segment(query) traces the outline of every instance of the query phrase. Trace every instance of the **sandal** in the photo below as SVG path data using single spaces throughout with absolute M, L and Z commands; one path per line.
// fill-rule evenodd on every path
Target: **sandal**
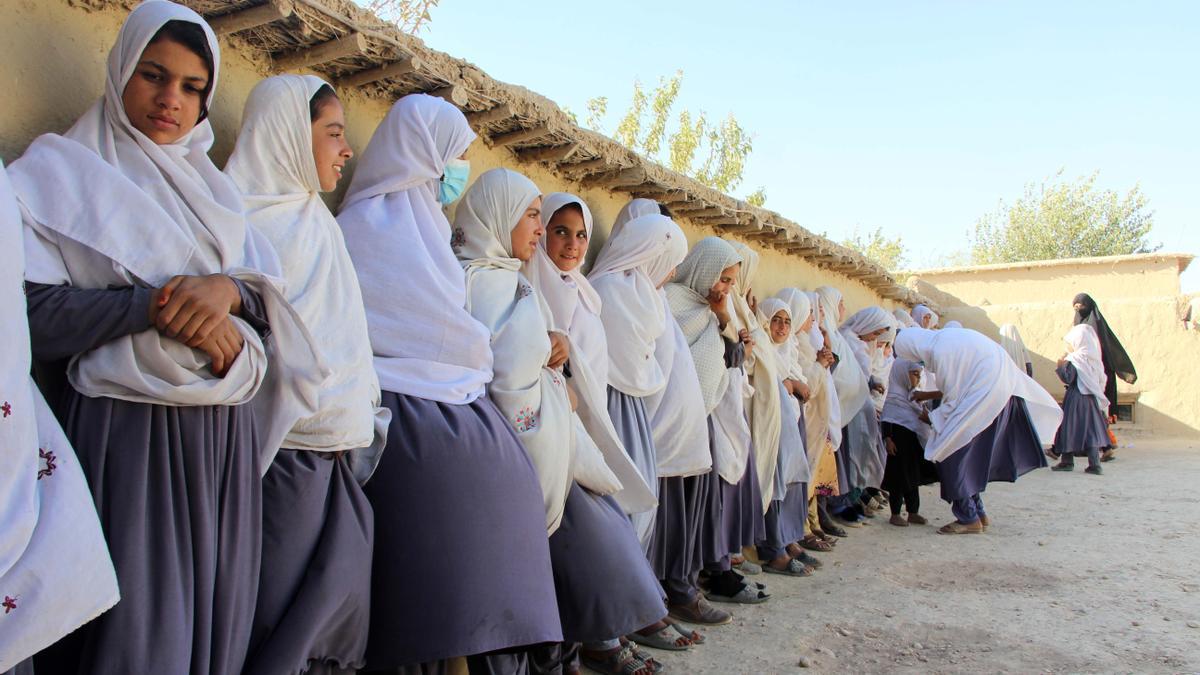
M 775 574 L 798 577 L 807 577 L 812 576 L 814 572 L 813 568 L 807 566 L 796 559 L 790 559 L 784 569 L 778 569 L 768 564 L 764 566 L 764 572 L 771 574 Z
M 823 562 L 816 558 L 803 552 L 798 556 L 794 556 L 794 559 L 799 561 L 803 564 L 814 569 L 815 570 L 823 567 Z
M 635 656 L 631 646 L 624 646 L 601 658 L 584 654 L 581 654 L 581 660 L 586 667 L 598 673 L 614 675 L 652 675 L 656 672 L 653 667 Z
M 646 653 L 640 650 L 635 646 L 629 645 L 635 657 L 641 660 L 656 673 L 662 672 L 665 668 L 665 666 Z
M 732 622 L 732 614 L 711 606 L 702 595 L 691 605 L 672 605 L 668 606 L 670 617 L 684 622 L 702 625 L 723 625 Z
M 833 546 L 827 542 L 819 538 L 814 535 L 810 535 L 801 540 L 799 544 L 802 548 L 817 552 L 828 552 L 832 551 Z
M 827 535 L 831 535 L 840 538 L 845 538 L 849 536 L 846 531 L 838 525 L 830 523 L 829 525 L 823 525 L 822 528 Z
M 938 531 L 939 534 L 982 534 L 984 530 L 982 524 L 978 521 L 967 524 L 960 523 L 955 520 L 941 527 Z
M 669 617 L 663 620 L 666 623 L 680 635 L 691 642 L 694 645 L 700 645 L 706 642 L 705 636 L 697 631 L 688 629 L 673 621 Z
M 746 575 L 756 575 L 762 572 L 761 566 L 747 559 L 743 559 L 742 562 L 733 565 L 734 568 Z
M 669 651 L 686 651 L 693 645 L 689 639 L 673 630 L 669 626 L 649 635 L 644 635 L 635 631 L 626 636 L 630 641 L 647 647 Z
M 735 594 L 731 596 L 727 595 L 723 595 L 711 592 L 706 593 L 705 597 L 711 601 L 734 604 L 760 604 L 769 600 L 771 597 L 760 589 L 748 584 L 743 584 L 742 588 Z

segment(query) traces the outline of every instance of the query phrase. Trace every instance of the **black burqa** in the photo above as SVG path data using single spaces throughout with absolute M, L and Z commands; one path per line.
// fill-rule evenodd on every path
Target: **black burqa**
M 1117 407 L 1117 377 L 1130 384 L 1137 382 L 1136 370 L 1124 347 L 1109 326 L 1093 298 L 1084 292 L 1074 297 L 1073 304 L 1083 306 L 1076 309 L 1074 324 L 1087 323 L 1094 328 L 1101 344 L 1102 360 L 1106 377 L 1105 394 L 1109 402 L 1109 415 L 1115 415 Z

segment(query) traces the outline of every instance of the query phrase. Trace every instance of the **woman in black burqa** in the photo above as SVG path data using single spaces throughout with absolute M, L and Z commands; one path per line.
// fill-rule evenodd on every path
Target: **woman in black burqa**
M 1106 378 L 1105 394 L 1109 402 L 1108 416 L 1110 423 L 1115 421 L 1118 402 L 1116 378 L 1120 378 L 1131 385 L 1137 382 L 1136 370 L 1127 352 L 1108 324 L 1093 298 L 1086 293 L 1080 293 L 1072 300 L 1075 311 L 1074 324 L 1087 323 L 1095 329 L 1101 344 L 1102 359 Z M 1112 458 L 1113 448 L 1104 453 L 1105 462 Z

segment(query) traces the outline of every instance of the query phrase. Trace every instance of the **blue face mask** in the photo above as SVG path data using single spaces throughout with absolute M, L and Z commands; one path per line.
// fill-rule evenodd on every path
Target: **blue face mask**
M 461 197 L 466 188 L 470 173 L 470 166 L 469 161 L 460 159 L 452 159 L 447 162 L 440 184 L 438 200 L 444 205 L 451 204 Z

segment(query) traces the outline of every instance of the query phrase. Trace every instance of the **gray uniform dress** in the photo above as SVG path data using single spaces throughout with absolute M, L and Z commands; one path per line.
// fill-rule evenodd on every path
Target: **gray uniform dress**
M 149 289 L 84 289 L 28 283 L 27 288 L 31 337 L 40 380 L 76 453 L 89 484 L 116 569 L 122 600 L 112 609 L 39 655 L 35 662 L 39 673 L 190 673 L 194 675 L 235 675 L 242 670 L 249 639 L 259 572 L 261 517 L 261 489 L 255 421 L 249 406 L 168 406 L 82 396 L 65 382 L 65 360 L 118 337 L 148 329 Z M 243 317 L 262 333 L 267 327 L 259 298 L 240 284 Z
M 652 429 L 643 399 L 628 395 L 610 386 L 607 389 L 607 406 L 610 418 L 628 454 L 644 479 L 658 498 L 657 456 L 653 440 Z M 643 541 L 644 551 L 648 549 L 656 515 L 654 508 L 631 516 L 635 530 Z
M 368 668 L 382 670 L 402 668 L 405 673 L 440 672 L 446 659 L 562 640 L 540 487 L 533 467 L 515 433 L 489 398 L 483 396 L 468 404 L 452 405 L 384 390 L 381 403 L 392 412 L 386 447 L 375 473 L 364 489 L 376 516 L 370 628 L 367 651 Z M 522 658 L 492 658 L 491 673 L 524 667 Z
M 1107 425 L 1096 396 L 1084 394 L 1080 389 L 1077 382 L 1078 376 L 1075 366 L 1069 362 L 1057 368 L 1056 373 L 1066 386 L 1063 402 L 1063 420 L 1057 432 L 1053 448 L 1055 453 L 1061 455 L 1077 455 L 1084 456 L 1109 447 L 1111 443 L 1107 433 Z

